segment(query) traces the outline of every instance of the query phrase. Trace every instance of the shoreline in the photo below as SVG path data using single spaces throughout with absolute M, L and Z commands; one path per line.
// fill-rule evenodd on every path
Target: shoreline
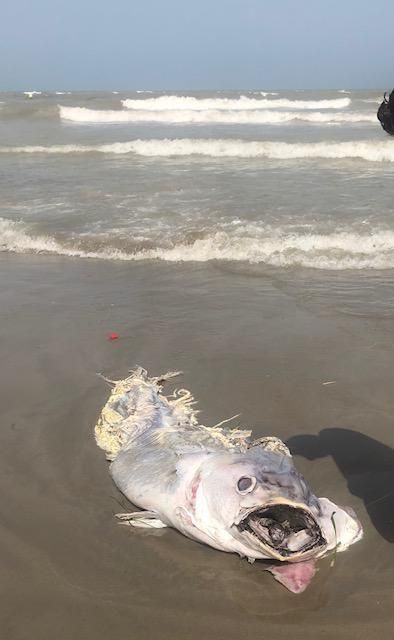
M 42 256 L 1 255 L 0 317 L 1 477 L 3 488 L 0 540 L 6 552 L 1 582 L 6 637 L 60 640 L 117 637 L 129 634 L 165 638 L 238 637 L 240 632 L 248 636 L 263 632 L 277 638 L 313 639 L 323 628 L 330 637 L 356 639 L 377 633 L 387 638 L 392 627 L 392 563 L 394 548 L 388 538 L 394 529 L 389 513 L 393 514 L 391 498 L 383 506 L 378 494 L 392 481 L 392 426 L 393 332 L 390 319 L 340 314 L 335 307 L 321 308 L 270 277 L 252 277 L 220 269 L 212 265 L 121 264 L 78 261 Z M 93 427 L 109 392 L 96 373 L 119 377 L 137 363 L 156 375 L 170 369 L 183 369 L 182 387 L 190 388 L 199 402 L 202 423 L 211 424 L 240 412 L 242 426 L 254 428 L 254 435 L 276 435 L 285 440 L 298 437 L 296 465 L 316 493 L 353 507 L 366 529 L 364 540 L 337 557 L 333 569 L 323 560 L 316 577 L 303 596 L 291 596 L 266 573 L 232 555 L 218 552 L 193 542 L 172 531 L 137 535 L 115 525 L 112 515 L 121 504 L 128 505 L 111 482 L 106 461 L 94 442 Z M 348 454 L 344 468 L 338 434 L 329 433 L 331 450 L 313 459 L 299 436 L 325 434 L 334 428 L 368 437 L 367 455 L 358 455 L 359 465 L 353 466 L 352 452 L 362 452 L 360 438 L 344 444 Z M 112 343 L 106 337 L 113 330 L 121 337 Z M 375 500 L 375 512 L 367 505 Z

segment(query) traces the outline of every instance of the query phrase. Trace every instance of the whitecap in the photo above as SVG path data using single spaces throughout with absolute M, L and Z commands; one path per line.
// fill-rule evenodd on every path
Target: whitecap
M 341 98 L 317 100 L 295 100 L 275 98 L 271 99 L 259 99 L 242 96 L 236 99 L 226 98 L 198 98 L 191 96 L 183 96 L 165 95 L 156 98 L 136 99 L 128 99 L 122 100 L 123 106 L 129 109 L 162 110 L 176 110 L 183 109 L 194 110 L 217 109 L 229 109 L 233 110 L 242 109 L 270 109 L 274 108 L 315 109 L 342 109 L 348 107 L 351 103 L 350 98 Z
M 227 262 L 243 262 L 281 267 L 301 267 L 330 270 L 394 269 L 394 232 L 388 230 L 365 234 L 350 231 L 327 234 L 310 234 L 290 233 L 280 229 L 256 232 L 255 228 L 243 228 L 241 233 L 213 232 L 191 243 L 179 242 L 171 247 L 145 250 L 121 251 L 110 245 L 114 234 L 109 234 L 107 239 L 108 245 L 103 247 L 103 237 L 97 250 L 84 250 L 75 238 L 69 243 L 61 243 L 51 236 L 37 235 L 21 222 L 14 222 L 0 218 L 0 251 L 19 253 L 55 254 L 63 256 L 107 260 L 139 261 L 194 262 L 222 261 Z
M 315 124 L 324 124 L 329 125 L 353 123 L 374 123 L 376 119 L 376 114 L 357 112 L 324 112 L 303 110 L 299 111 L 251 110 L 224 110 L 218 109 L 196 110 L 187 109 L 167 110 L 96 110 L 83 107 L 68 107 L 59 105 L 59 114 L 63 120 L 81 123 L 107 124 L 147 122 L 177 124 L 187 123 L 206 124 L 216 123 L 229 124 L 256 124 L 279 125 L 299 121 Z
M 281 160 L 312 159 L 332 159 L 353 160 L 358 159 L 374 162 L 394 163 L 394 146 L 391 140 L 381 140 L 378 145 L 375 140 L 340 142 L 294 143 L 263 141 L 251 141 L 232 139 L 208 139 L 181 138 L 177 139 L 137 139 L 132 141 L 93 145 L 70 144 L 66 145 L 45 145 L 7 146 L 0 147 L 0 153 L 58 154 L 97 153 L 121 155 L 126 154 L 134 154 L 147 157 L 179 157 L 198 156 L 218 158 L 255 158 Z

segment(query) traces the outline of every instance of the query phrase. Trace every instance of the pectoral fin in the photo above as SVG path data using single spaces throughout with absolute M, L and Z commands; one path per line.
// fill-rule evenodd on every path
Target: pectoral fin
M 168 525 L 160 520 L 155 512 L 147 511 L 136 511 L 138 512 L 122 513 L 116 514 L 115 516 L 120 522 L 120 524 L 134 527 L 145 528 L 164 528 Z

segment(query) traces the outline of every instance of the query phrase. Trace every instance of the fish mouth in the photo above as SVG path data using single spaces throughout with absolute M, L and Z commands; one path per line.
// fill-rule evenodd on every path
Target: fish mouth
M 258 541 L 260 546 L 265 547 L 271 556 L 279 560 L 288 560 L 296 558 L 326 545 L 326 541 L 323 536 L 320 528 L 312 514 L 304 507 L 287 503 L 275 503 L 249 512 L 236 526 L 241 533 L 246 533 Z

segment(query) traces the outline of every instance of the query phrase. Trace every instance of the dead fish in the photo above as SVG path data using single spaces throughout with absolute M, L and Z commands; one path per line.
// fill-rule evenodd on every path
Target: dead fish
M 265 561 L 264 568 L 292 592 L 300 593 L 307 587 L 316 570 L 316 560 L 334 552 L 343 551 L 362 538 L 362 528 L 352 509 L 338 506 L 326 498 L 317 498 L 295 467 L 289 450 L 281 440 L 275 437 L 264 437 L 253 441 L 251 431 L 224 428 L 221 424 L 209 428 L 198 422 L 194 399 L 189 391 L 181 389 L 166 397 L 163 392 L 163 383 L 180 372 L 172 372 L 151 379 L 143 368 L 137 368 L 125 379 L 112 382 L 112 391 L 95 428 L 96 441 L 111 462 L 110 472 L 116 485 L 132 503 L 143 510 L 117 515 L 122 522 L 134 527 L 173 527 L 188 537 L 223 551 L 236 553 L 252 562 L 259 560 Z

